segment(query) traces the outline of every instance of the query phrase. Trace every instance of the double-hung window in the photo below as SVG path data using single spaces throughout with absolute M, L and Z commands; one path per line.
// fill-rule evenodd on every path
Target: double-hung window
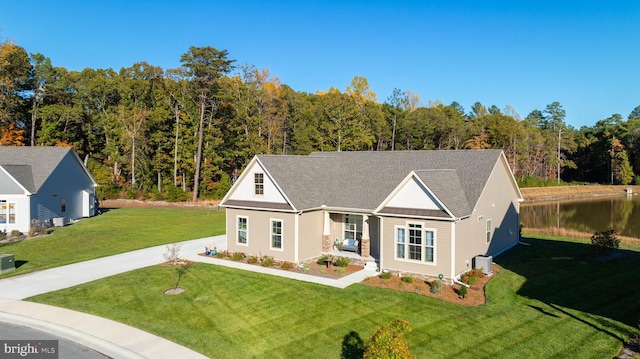
M 282 249 L 283 226 L 283 222 L 282 220 L 272 219 L 271 222 L 271 248 L 274 249 Z
M 421 223 L 407 223 L 405 226 L 395 226 L 395 258 L 405 260 L 417 261 L 429 263 L 435 263 L 436 233 L 435 229 L 425 228 Z
M 255 173 L 254 176 L 254 191 L 255 195 L 264 195 L 264 174 L 262 173 Z
M 247 244 L 248 242 L 248 218 L 246 217 L 239 217 L 241 216 L 237 217 L 237 243 L 240 244 Z
M 16 212 L 15 208 L 16 204 L 5 200 L 0 200 L 0 224 L 15 224 L 16 218 Z
M 486 222 L 486 241 L 488 244 L 491 240 L 491 234 L 492 226 L 491 219 L 488 219 Z

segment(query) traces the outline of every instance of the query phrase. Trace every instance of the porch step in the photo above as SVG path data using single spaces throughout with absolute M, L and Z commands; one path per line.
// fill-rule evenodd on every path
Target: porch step
M 375 261 L 366 261 L 365 265 L 365 269 L 377 270 L 377 265 Z

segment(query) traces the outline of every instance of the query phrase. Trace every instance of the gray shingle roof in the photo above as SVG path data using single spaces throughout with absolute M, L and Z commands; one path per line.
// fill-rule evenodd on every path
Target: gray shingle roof
M 436 197 L 457 217 L 469 215 L 475 206 L 490 175 L 502 151 L 498 150 L 453 150 L 449 151 L 408 151 L 328 152 L 314 153 L 308 156 L 258 155 L 258 159 L 272 176 L 296 209 L 301 210 L 324 206 L 372 211 L 378 207 L 401 182 L 408 175 L 413 171 L 433 192 Z
M 0 165 L 16 179 L 24 187 L 31 193 L 37 192 L 43 184 L 63 159 L 72 149 L 68 147 L 28 146 L 23 147 L 11 146 L 0 146 Z

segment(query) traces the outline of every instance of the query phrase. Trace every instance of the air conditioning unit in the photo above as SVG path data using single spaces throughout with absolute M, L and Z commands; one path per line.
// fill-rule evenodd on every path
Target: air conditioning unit
M 486 256 L 480 255 L 482 256 L 478 256 L 474 257 L 473 262 L 473 268 L 476 269 L 482 268 L 484 274 L 488 276 L 492 275 L 492 256 Z
M 14 255 L 12 254 L 0 254 L 0 274 L 15 270 L 15 264 Z
M 60 217 L 56 218 L 53 218 L 53 225 L 56 227 L 63 227 L 69 223 L 69 219 L 65 217 Z

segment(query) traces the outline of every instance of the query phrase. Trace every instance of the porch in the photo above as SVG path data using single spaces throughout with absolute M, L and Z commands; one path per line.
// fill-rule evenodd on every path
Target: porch
M 345 257 L 349 258 L 354 262 L 359 262 L 370 267 L 377 267 L 376 262 L 379 262 L 379 256 L 378 223 L 377 218 L 366 214 L 349 213 L 333 211 L 324 211 L 323 222 L 323 237 L 322 250 L 323 254 L 328 254 L 335 257 Z

